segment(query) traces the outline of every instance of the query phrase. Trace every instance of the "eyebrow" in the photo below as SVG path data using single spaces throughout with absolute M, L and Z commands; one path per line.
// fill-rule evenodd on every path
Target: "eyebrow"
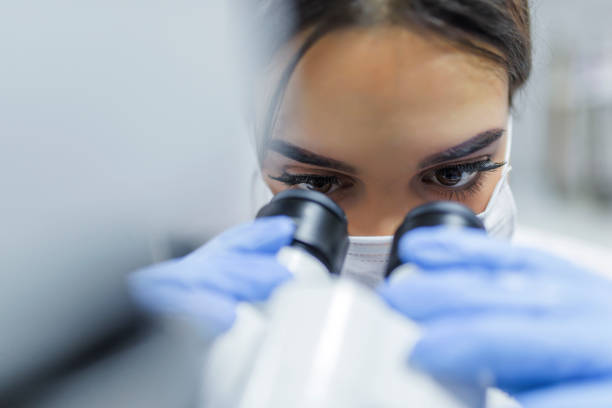
M 344 162 L 320 155 L 287 142 L 277 139 L 269 141 L 269 149 L 274 151 L 296 161 L 307 164 L 334 169 L 349 173 L 357 173 L 356 168 Z
M 505 131 L 504 129 L 491 129 L 481 133 L 466 141 L 460 144 L 428 157 L 419 163 L 419 168 L 425 168 L 434 165 L 462 158 L 479 151 L 492 144 L 501 138 Z
M 449 161 L 456 160 L 467 156 L 485 148 L 501 138 L 505 131 L 504 129 L 492 129 L 481 133 L 462 143 L 428 157 L 419 163 L 419 167 L 423 168 Z M 358 171 L 351 165 L 341 161 L 317 154 L 282 140 L 274 139 L 269 142 L 269 149 L 298 162 L 337 170 L 354 174 Z

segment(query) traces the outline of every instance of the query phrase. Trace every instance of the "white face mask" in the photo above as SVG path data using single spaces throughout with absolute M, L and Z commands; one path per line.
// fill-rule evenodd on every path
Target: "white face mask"
M 343 275 L 349 276 L 371 287 L 375 287 L 383 281 L 392 245 L 393 236 L 349 236 L 349 249 L 341 273 Z M 502 174 L 484 211 L 476 215 L 484 224 L 488 234 L 493 237 L 511 239 L 514 232 L 517 212 L 514 199 L 508 181 L 508 175 L 511 169 L 509 162 L 510 157 L 512 134 L 512 119 L 510 118 L 508 124 L 506 152 L 505 157 L 506 166 L 504 166 Z
M 377 286 L 383 279 L 390 254 L 393 240 L 393 236 L 349 236 L 349 248 L 342 268 L 340 274 L 353 278 L 368 286 L 373 287 Z

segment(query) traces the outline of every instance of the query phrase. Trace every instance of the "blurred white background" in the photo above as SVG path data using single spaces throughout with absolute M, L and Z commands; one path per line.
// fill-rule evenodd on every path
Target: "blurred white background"
M 534 52 L 534 71 L 529 83 L 516 102 L 512 182 L 519 211 L 519 223 L 572 237 L 612 248 L 612 31 L 607 17 L 612 13 L 612 2 L 605 0 L 533 0 L 532 5 Z
M 178 376 L 182 350 L 167 354 L 168 339 L 147 341 L 123 358 L 89 367 L 87 362 L 62 363 L 86 352 L 91 358 L 91 347 L 108 337 L 111 344 L 138 323 L 124 289 L 126 273 L 139 267 L 189 250 L 220 230 L 249 217 L 245 199 L 250 182 L 243 169 L 252 157 L 239 115 L 232 33 L 223 1 L 95 1 L 58 0 L 47 1 L 2 2 L 0 9 L 0 226 L 0 406 L 4 407 L 2 395 L 31 378 L 69 372 L 75 364 L 82 376 L 42 391 L 28 386 L 23 392 L 35 406 L 80 407 L 87 406 L 177 406 L 194 397 L 185 391 L 191 377 Z

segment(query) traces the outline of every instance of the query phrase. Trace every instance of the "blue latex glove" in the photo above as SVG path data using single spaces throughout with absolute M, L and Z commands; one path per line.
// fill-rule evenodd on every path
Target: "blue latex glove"
M 291 277 L 291 273 L 276 261 L 276 254 L 280 248 L 290 243 L 295 229 L 295 224 L 290 218 L 281 216 L 258 219 L 251 223 L 233 228 L 223 233 L 192 253 L 182 258 L 168 261 L 137 271 L 129 277 L 129 288 L 136 301 L 149 312 L 173 315 L 194 320 L 206 336 L 215 336 L 230 328 L 236 317 L 235 307 L 238 301 L 261 301 L 266 299 L 275 287 Z
M 489 238 L 483 232 L 471 229 L 449 229 L 436 227 L 416 229 L 400 240 L 399 253 L 402 261 L 417 265 L 421 272 L 382 285 L 379 292 L 395 308 L 408 317 L 423 324 L 424 335 L 411 354 L 411 363 L 437 377 L 483 386 L 493 385 L 507 391 L 526 407 L 585 407 L 612 407 L 612 281 L 586 272 L 571 264 L 554 256 Z

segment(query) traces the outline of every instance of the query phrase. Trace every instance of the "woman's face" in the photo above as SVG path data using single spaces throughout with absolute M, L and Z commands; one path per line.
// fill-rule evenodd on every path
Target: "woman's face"
M 452 200 L 465 204 L 477 213 L 484 210 L 500 176 L 500 166 L 504 159 L 508 113 L 508 83 L 505 73 L 488 61 L 429 37 L 422 37 L 401 28 L 371 28 L 339 31 L 323 37 L 301 60 L 288 85 L 262 168 L 263 177 L 274 194 L 292 188 L 316 190 L 326 194 L 342 207 L 348 217 L 350 235 L 391 235 L 410 209 L 427 202 L 437 200 Z

